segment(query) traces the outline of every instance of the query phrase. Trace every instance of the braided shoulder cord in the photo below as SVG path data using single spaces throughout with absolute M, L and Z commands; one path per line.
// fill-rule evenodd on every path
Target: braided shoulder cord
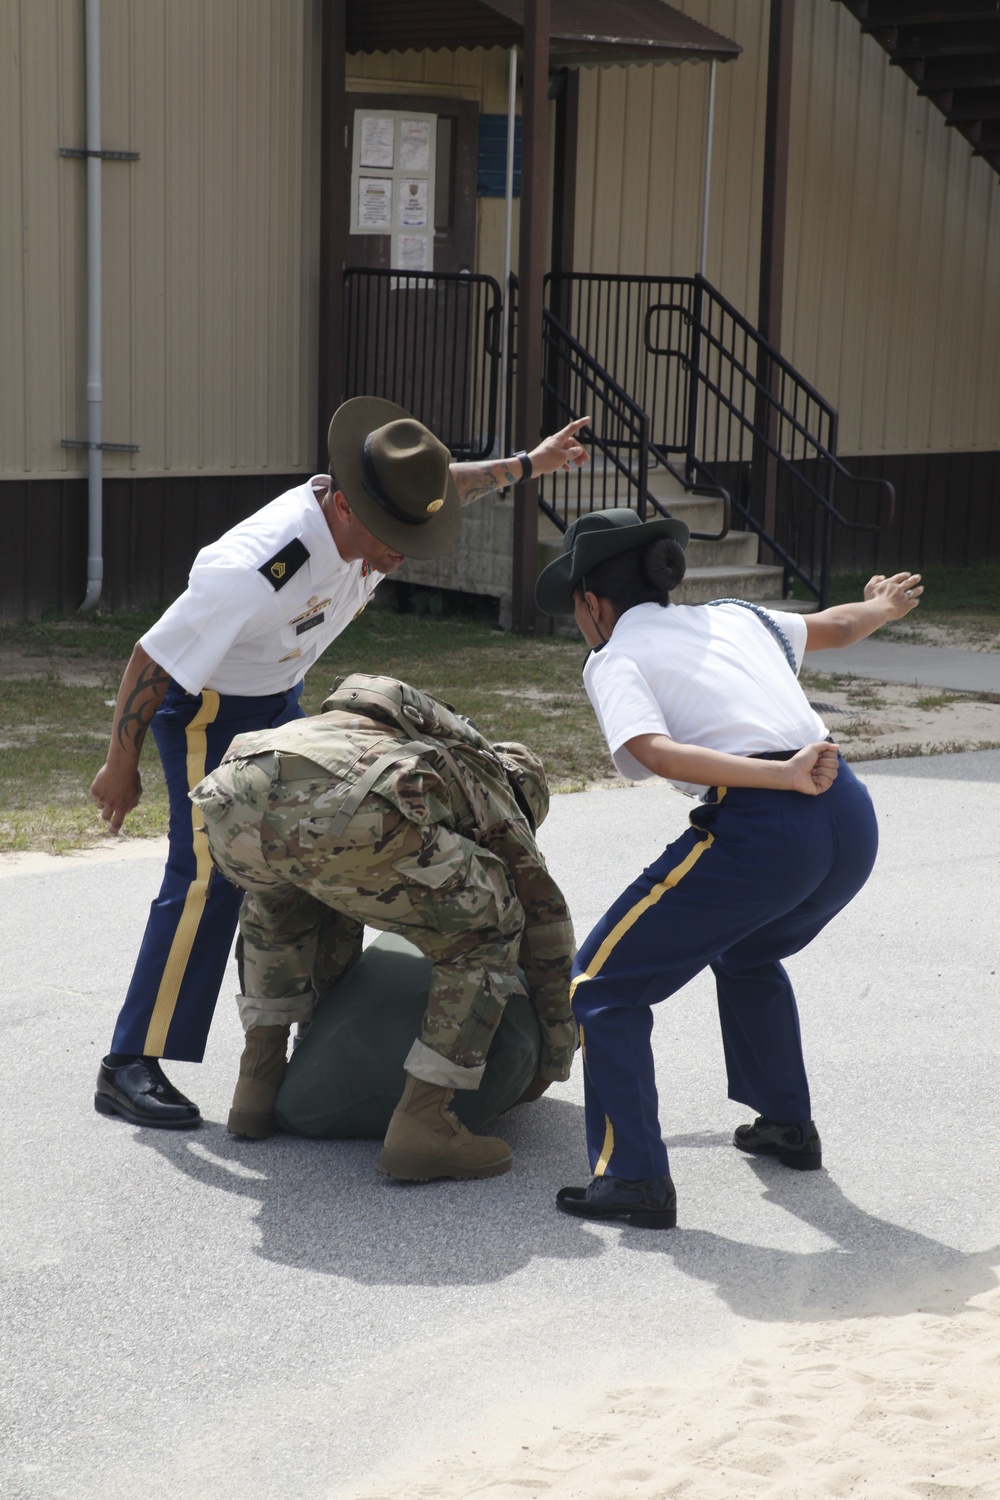
M 797 677 L 797 666 L 794 652 L 787 635 L 768 612 L 752 602 L 736 598 L 721 598 L 707 602 L 711 605 L 734 604 L 752 611 L 766 627 L 781 647 L 789 666 Z

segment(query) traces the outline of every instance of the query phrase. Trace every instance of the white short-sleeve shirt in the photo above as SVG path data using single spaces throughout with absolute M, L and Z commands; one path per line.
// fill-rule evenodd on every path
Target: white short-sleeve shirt
M 736 604 L 682 606 L 647 603 L 628 609 L 616 623 L 609 642 L 589 656 L 584 669 L 584 683 L 618 772 L 632 781 L 653 776 L 623 746 L 638 734 L 664 734 L 677 742 L 739 755 L 797 749 L 828 737 L 827 727 L 809 704 L 779 642 L 753 612 Z M 792 646 L 798 671 L 806 647 L 806 623 L 800 615 L 782 613 L 778 622 Z M 701 795 L 706 787 L 676 782 L 679 789 Z
M 208 688 L 223 694 L 257 698 L 285 692 L 301 680 L 308 668 L 364 607 L 383 575 L 361 560 L 345 562 L 338 551 L 319 503 L 329 488 L 329 476 L 317 476 L 282 495 L 197 553 L 186 590 L 139 641 L 147 653 L 190 694 Z

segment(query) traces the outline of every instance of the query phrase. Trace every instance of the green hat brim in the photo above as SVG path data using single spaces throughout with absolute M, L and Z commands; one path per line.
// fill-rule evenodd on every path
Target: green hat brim
M 362 524 L 377 540 L 408 558 L 427 560 L 441 556 L 456 546 L 461 528 L 461 503 L 450 467 L 441 509 L 418 524 L 410 524 L 391 515 L 364 488 L 363 444 L 370 433 L 391 422 L 403 419 L 415 420 L 411 413 L 394 403 L 375 397 L 355 397 L 342 404 L 331 419 L 328 437 L 331 468 L 337 486 Z
M 631 525 L 616 526 L 578 532 L 575 536 L 570 550 L 546 566 L 538 576 L 535 592 L 536 606 L 549 615 L 573 615 L 573 589 L 590 570 L 611 557 L 644 547 L 659 537 L 673 538 L 686 548 L 690 533 L 686 523 L 671 517 L 658 517 L 652 520 Z

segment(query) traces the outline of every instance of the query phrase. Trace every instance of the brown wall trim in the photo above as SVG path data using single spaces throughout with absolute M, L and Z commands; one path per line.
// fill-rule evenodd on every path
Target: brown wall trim
M 163 605 L 182 591 L 197 550 L 307 476 L 297 474 L 105 480 L 105 582 L 100 608 L 105 613 Z M 889 479 L 897 491 L 896 518 L 887 531 L 874 535 L 836 528 L 834 539 L 834 571 L 889 572 L 937 563 L 964 565 L 984 559 L 1000 560 L 1000 451 L 848 458 L 845 465 L 856 475 Z M 13 622 L 74 614 L 86 592 L 87 506 L 86 480 L 0 480 L 0 520 L 6 555 L 0 598 L 0 621 Z M 836 499 L 845 514 L 862 520 L 868 492 L 860 489 L 854 497 L 842 485 Z
M 832 564 L 834 572 L 892 573 L 905 567 L 918 569 L 935 564 L 963 566 L 985 559 L 1000 560 L 1000 451 L 874 456 L 850 456 L 841 460 L 851 476 L 889 480 L 896 492 L 895 514 L 891 525 L 879 532 L 858 531 L 837 523 L 832 534 Z M 872 485 L 855 485 L 838 478 L 834 499 L 838 511 L 850 521 L 868 522 L 876 513 L 876 493 Z M 715 477 L 734 495 L 742 493 L 746 477 L 739 464 L 718 467 Z
M 918 569 L 933 564 L 966 565 L 985 559 L 1000 560 L 1000 451 L 848 457 L 842 461 L 858 477 L 887 479 L 896 490 L 896 514 L 890 527 L 874 536 L 837 527 L 834 542 L 834 566 L 837 571 L 895 572 L 905 567 Z M 856 500 L 845 485 L 838 488 L 838 506 L 849 516 L 860 520 L 871 497 L 871 487 L 860 488 Z
M 104 613 L 160 606 L 182 593 L 196 552 L 246 516 L 309 476 L 289 475 L 209 476 L 180 478 L 104 479 L 104 585 L 99 608 Z M 11 622 L 40 619 L 46 615 L 69 616 L 77 610 L 86 592 L 87 480 L 0 480 L 0 521 L 7 560 L 0 592 L 0 619 Z

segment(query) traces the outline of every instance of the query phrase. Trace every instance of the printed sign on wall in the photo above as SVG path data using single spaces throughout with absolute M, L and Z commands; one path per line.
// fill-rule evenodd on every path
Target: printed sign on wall
M 436 115 L 405 111 L 355 109 L 350 232 L 354 234 L 391 234 L 391 265 L 412 272 L 433 271 Z

